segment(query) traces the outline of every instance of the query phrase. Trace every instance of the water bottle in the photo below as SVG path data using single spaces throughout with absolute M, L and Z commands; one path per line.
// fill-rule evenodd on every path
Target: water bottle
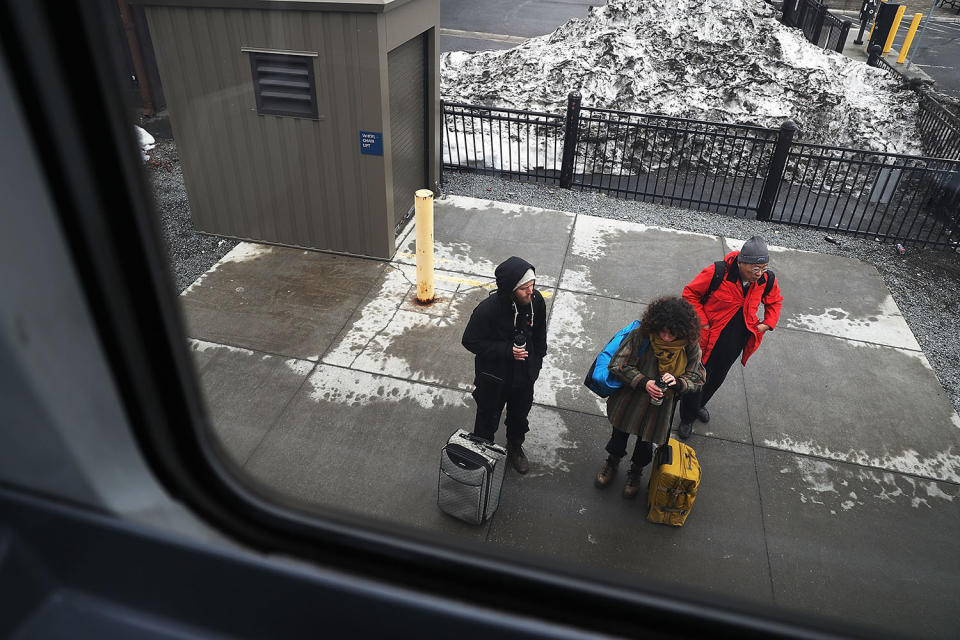
M 669 385 L 659 378 L 655 382 L 655 384 L 659 389 L 665 393 Z M 660 397 L 661 398 L 656 398 L 651 395 L 650 400 L 650 405 L 658 406 L 662 404 L 665 395 Z

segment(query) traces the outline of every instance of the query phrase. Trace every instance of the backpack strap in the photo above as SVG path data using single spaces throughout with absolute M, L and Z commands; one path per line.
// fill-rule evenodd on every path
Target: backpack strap
M 761 300 L 769 294 L 773 287 L 776 278 L 775 274 L 771 270 L 767 270 L 766 274 L 767 276 L 767 280 L 765 285 L 763 294 Z
M 700 304 L 705 305 L 713 292 L 717 290 L 722 282 L 726 272 L 726 261 L 721 260 L 714 262 L 714 273 L 709 286 L 707 290 L 700 299 Z

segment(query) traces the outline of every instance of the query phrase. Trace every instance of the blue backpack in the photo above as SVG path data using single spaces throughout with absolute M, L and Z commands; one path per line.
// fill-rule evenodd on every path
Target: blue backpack
M 608 367 L 610 361 L 625 337 L 640 325 L 640 320 L 635 320 L 620 330 L 611 338 L 603 349 L 597 356 L 588 371 L 583 384 L 600 397 L 605 398 L 611 395 L 624 384 L 624 383 L 609 372 Z M 645 340 L 641 346 L 637 356 L 644 352 L 649 342 Z

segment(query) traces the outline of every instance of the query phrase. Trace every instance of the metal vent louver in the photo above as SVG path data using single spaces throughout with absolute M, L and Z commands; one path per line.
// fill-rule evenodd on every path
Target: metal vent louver
M 275 115 L 314 118 L 318 118 L 313 66 L 313 57 L 308 56 L 250 52 L 250 58 L 258 113 Z

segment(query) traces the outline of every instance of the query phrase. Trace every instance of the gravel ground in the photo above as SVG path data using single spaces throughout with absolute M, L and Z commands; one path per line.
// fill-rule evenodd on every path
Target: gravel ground
M 443 190 L 448 193 L 593 215 L 710 234 L 746 239 L 755 234 L 763 234 L 771 244 L 860 259 L 876 267 L 939 378 L 956 410 L 960 412 L 960 262 L 955 252 L 911 248 L 901 257 L 890 244 L 880 244 L 870 239 L 834 234 L 841 246 L 825 242 L 823 231 L 704 213 L 652 204 L 619 200 L 598 194 L 564 190 L 557 187 L 528 184 L 477 175 L 447 173 Z M 171 260 L 171 267 L 178 291 L 183 291 L 237 244 L 235 240 L 197 233 L 193 228 L 177 151 L 172 140 L 158 139 L 146 167 Z
M 147 152 L 150 158 L 145 167 L 153 193 L 155 207 L 160 215 L 161 230 L 169 252 L 177 292 L 181 292 L 185 289 L 236 245 L 238 241 L 195 232 L 192 223 L 189 204 L 185 190 L 182 169 L 174 140 L 158 138 L 154 149 Z

